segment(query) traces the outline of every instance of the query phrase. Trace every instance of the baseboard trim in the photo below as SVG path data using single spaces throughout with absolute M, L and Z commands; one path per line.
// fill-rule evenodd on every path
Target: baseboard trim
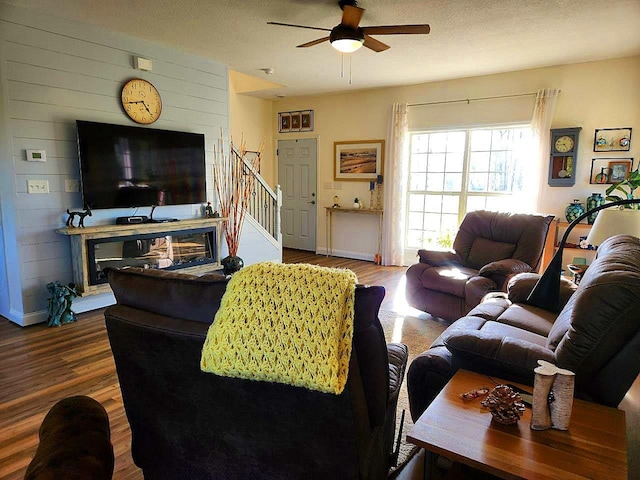
M 361 252 L 357 252 L 341 250 L 333 249 L 332 252 L 332 256 L 336 257 L 347 258 L 366 261 L 374 262 L 374 254 L 368 254 Z M 322 255 L 327 255 L 327 248 L 319 248 L 316 253 Z
M 77 297 L 73 302 L 71 307 L 72 311 L 79 314 L 109 306 L 116 303 L 113 293 L 104 293 L 106 294 L 93 295 L 86 297 Z M 46 322 L 48 319 L 48 311 L 43 310 L 26 314 L 12 309 L 9 314 L 8 320 L 20 326 L 25 327 Z

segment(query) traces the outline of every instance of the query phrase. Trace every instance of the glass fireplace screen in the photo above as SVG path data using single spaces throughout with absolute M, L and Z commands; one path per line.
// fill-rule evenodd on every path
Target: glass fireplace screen
M 87 241 L 90 274 L 89 283 L 93 285 L 106 283 L 107 279 L 103 269 L 110 267 L 126 267 L 124 266 L 172 270 L 201 265 L 217 261 L 216 256 L 216 241 L 215 228 L 208 227 L 204 229 L 196 229 L 168 234 L 144 234 L 122 237 L 104 238 Z

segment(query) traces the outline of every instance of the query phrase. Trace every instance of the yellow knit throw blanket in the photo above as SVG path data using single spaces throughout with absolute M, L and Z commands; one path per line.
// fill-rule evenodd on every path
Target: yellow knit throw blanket
M 229 282 L 213 324 L 209 328 L 201 355 L 201 370 L 224 376 L 283 383 L 340 395 L 346 383 L 352 343 L 356 276 L 352 271 L 301 264 L 284 264 L 265 262 L 246 267 L 237 272 Z

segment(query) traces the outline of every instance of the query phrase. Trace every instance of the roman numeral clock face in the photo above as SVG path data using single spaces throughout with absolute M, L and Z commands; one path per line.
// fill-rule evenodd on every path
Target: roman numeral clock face
M 123 86 L 121 96 L 122 105 L 126 114 L 133 120 L 140 124 L 150 124 L 156 121 L 160 116 L 162 109 L 162 103 L 160 95 L 157 89 L 148 81 L 141 79 L 131 79 Z

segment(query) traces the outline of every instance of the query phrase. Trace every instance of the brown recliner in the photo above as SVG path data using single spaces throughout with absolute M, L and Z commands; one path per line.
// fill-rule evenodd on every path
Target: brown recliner
M 553 215 L 515 214 L 486 211 L 475 211 L 467 214 L 461 224 L 453 244 L 453 249 L 448 251 L 419 250 L 419 263 L 413 265 L 407 270 L 406 297 L 409 305 L 438 317 L 452 321 L 464 316 L 474 307 L 479 304 L 484 296 L 491 291 L 504 291 L 508 280 L 517 273 L 537 271 L 542 257 L 545 241 Z
M 132 454 L 135 464 L 142 469 L 146 480 L 199 479 L 304 479 L 321 478 L 344 479 L 386 479 L 391 460 L 398 396 L 406 365 L 408 352 L 404 344 L 386 344 L 378 315 L 385 288 L 378 286 L 356 286 L 353 344 L 347 384 L 340 396 L 283 384 L 219 376 L 200 371 L 200 356 L 205 337 L 226 288 L 226 278 L 214 275 L 199 277 L 154 270 L 130 269 L 109 269 L 106 274 L 118 303 L 105 311 L 106 325 L 122 393 L 124 406 L 132 433 Z

